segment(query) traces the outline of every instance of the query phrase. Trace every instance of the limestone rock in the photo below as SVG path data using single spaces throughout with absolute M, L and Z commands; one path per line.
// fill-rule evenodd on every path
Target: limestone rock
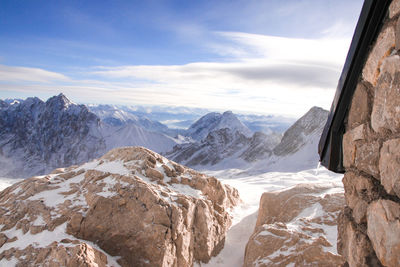
M 348 167 L 354 166 L 355 162 L 356 154 L 356 141 L 364 139 L 365 135 L 365 128 L 366 128 L 365 124 L 362 124 L 355 128 L 347 131 L 346 132 L 343 137 L 343 163 L 345 168 L 350 168 Z
M 65 262 L 74 260 L 69 255 L 81 255 L 83 250 L 99 266 L 104 266 L 109 261 L 117 261 L 122 266 L 191 266 L 196 262 L 206 262 L 223 248 L 225 234 L 231 223 L 231 218 L 227 211 L 239 202 L 238 190 L 222 184 L 218 180 L 177 164 L 149 150 L 139 147 L 126 147 L 112 150 L 99 159 L 79 166 L 73 166 L 42 177 L 34 177 L 15 184 L 0 193 L 0 245 L 0 260 L 9 260 L 12 255 L 18 255 L 15 260 L 22 265 L 28 248 L 33 250 L 31 260 L 39 262 L 35 257 L 57 254 L 64 267 L 69 265 Z M 62 245 L 64 239 L 80 246 L 71 252 L 72 246 Z M 76 257 L 71 266 L 83 266 Z
M 395 46 L 396 50 L 399 50 L 400 48 L 400 19 L 397 19 L 397 21 L 395 27 Z M 398 9 L 400 12 L 400 2 L 398 1 L 394 1 L 392 2 L 397 2 L 398 4 Z
M 400 0 L 393 0 L 389 7 L 389 17 L 392 18 L 396 16 L 396 15 L 400 13 Z
M 370 111 L 370 100 L 368 94 L 367 89 L 364 84 L 360 83 L 357 86 L 353 96 L 351 105 L 348 117 L 348 127 L 351 129 L 363 123 L 368 119 Z
M 390 55 L 392 49 L 394 48 L 395 42 L 394 30 L 393 27 L 388 27 L 382 31 L 379 35 L 377 40 L 371 52 L 368 57 L 367 61 L 363 69 L 363 73 L 362 74 L 363 78 L 374 86 L 376 85 L 376 82 L 380 72 L 379 69 L 381 65 L 384 58 Z
M 377 258 L 370 242 L 368 239 L 367 235 L 360 231 L 351 219 L 350 211 L 346 209 L 340 213 L 338 220 L 338 243 L 337 247 L 340 254 L 343 255 L 350 267 L 373 266 L 381 266 Z
M 42 266 L 67 267 L 83 266 L 92 267 L 106 267 L 113 263 L 108 261 L 107 256 L 102 252 L 85 243 L 74 240 L 74 241 L 66 239 L 61 242 L 54 242 L 43 248 L 37 248 L 31 245 L 21 250 L 12 248 L 2 253 L 3 257 L 0 261 L 0 265 L 3 266 L 12 265 L 11 262 L 15 262 L 15 258 L 19 260 L 17 266 L 33 266 L 38 267 Z
M 398 203 L 388 200 L 381 199 L 371 204 L 368 208 L 368 214 L 367 218 L 368 224 L 368 236 L 381 263 L 385 266 L 400 266 L 400 206 Z
M 399 89 L 398 87 L 400 83 L 400 56 L 394 55 L 385 59 L 382 66 L 381 71 L 377 85 L 375 88 L 375 94 L 373 108 L 371 118 L 371 124 L 374 131 L 382 133 L 385 131 L 389 130 L 394 133 L 398 133 L 400 128 L 400 100 Z
M 297 266 L 313 265 L 318 266 L 338 266 L 344 262 L 343 258 L 335 253 L 336 227 L 336 219 L 342 205 L 344 205 L 343 194 L 339 193 L 331 194 L 325 194 L 329 187 L 310 185 L 299 185 L 291 189 L 280 192 L 264 193 L 261 198 L 259 212 L 255 229 L 247 244 L 245 253 L 244 266 L 286 266 L 291 264 Z
M 379 187 L 374 184 L 375 181 L 373 179 L 356 174 L 352 172 L 346 172 L 343 178 L 343 182 L 345 191 L 345 197 L 346 203 L 353 211 L 353 216 L 356 222 L 359 223 L 365 222 L 366 220 L 367 205 L 373 201 L 379 198 L 381 193 Z
M 394 140 L 389 140 L 384 143 L 381 150 L 379 165 L 380 172 L 381 178 L 381 182 L 387 192 L 388 193 L 400 197 L 400 178 L 399 174 L 400 166 L 400 153 L 399 155 L 400 147 L 400 139 L 392 139 Z
M 355 160 L 354 164 L 358 169 L 370 174 L 375 177 L 379 177 L 379 161 L 380 149 L 380 145 L 378 141 L 372 141 L 370 142 L 366 142 L 356 143 Z

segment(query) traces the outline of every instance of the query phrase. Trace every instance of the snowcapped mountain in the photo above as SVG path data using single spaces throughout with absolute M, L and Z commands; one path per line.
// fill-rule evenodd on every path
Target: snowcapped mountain
M 23 177 L 46 173 L 58 167 L 63 167 L 81 163 L 92 159 L 115 147 L 126 146 L 143 146 L 159 152 L 170 151 L 174 145 L 184 142 L 184 137 L 180 140 L 152 130 L 168 128 L 164 125 L 144 118 L 138 118 L 134 115 L 109 107 L 107 112 L 100 113 L 103 118 L 110 118 L 109 113 L 120 119 L 121 123 L 105 123 L 84 105 L 78 105 L 72 102 L 62 94 L 50 98 L 45 102 L 36 97 L 17 101 L 9 100 L 0 102 L 0 176 L 9 177 Z
M 313 107 L 302 117 L 293 124 L 284 134 L 282 139 L 280 134 L 273 133 L 268 135 L 257 131 L 253 136 L 249 137 L 240 132 L 242 128 L 235 127 L 209 131 L 207 137 L 200 141 L 188 144 L 178 145 L 174 147 L 173 151 L 166 153 L 166 156 L 180 163 L 199 169 L 208 169 L 210 170 L 232 168 L 240 168 L 257 171 L 274 171 L 279 169 L 281 171 L 287 170 L 291 171 L 316 167 L 318 163 L 317 144 L 321 134 L 329 112 L 321 108 Z M 203 117 L 190 128 L 192 136 L 197 137 L 205 134 L 207 130 L 218 124 L 220 117 L 218 113 L 210 113 Z M 235 116 L 232 113 L 228 116 Z
M 44 102 L 38 98 L 31 98 L 8 105 L 0 110 L 0 175 L 9 177 L 48 172 L 57 167 L 71 165 L 87 161 L 100 155 L 99 153 L 105 149 L 105 142 L 99 130 L 100 120 L 83 105 L 74 104 L 62 94 L 51 98 Z
M 290 127 L 284 134 L 280 143 L 274 148 L 272 156 L 268 159 L 266 163 L 260 163 L 252 168 L 255 170 L 268 171 L 289 171 L 293 172 L 317 167 L 319 161 L 318 150 L 318 143 L 328 116 L 329 112 L 319 107 L 313 107 Z
M 155 151 L 160 152 L 170 151 L 176 144 L 183 143 L 179 140 L 164 134 L 155 132 L 149 131 L 142 127 L 130 123 L 120 126 L 112 126 L 103 124 L 100 131 L 105 140 L 106 150 L 109 150 L 113 148 L 128 146 L 142 146 Z
M 329 112 L 319 107 L 313 107 L 304 115 L 291 126 L 284 134 L 281 143 L 274 149 L 274 153 L 278 156 L 283 156 L 297 152 L 301 148 L 311 139 L 307 137 L 311 137 L 315 132 L 317 135 L 321 135 L 323 128 L 328 116 Z
M 269 135 L 258 132 L 252 135 L 251 131 L 231 112 L 228 111 L 222 114 L 218 113 L 210 113 L 202 117 L 187 130 L 186 135 L 194 140 L 194 142 L 175 146 L 173 150 L 164 155 L 169 158 L 183 164 L 194 167 L 205 168 L 211 168 L 216 167 L 225 168 L 237 165 L 245 165 L 258 159 L 270 156 L 274 147 L 280 142 L 281 136 L 274 133 Z
M 149 119 L 146 115 L 141 112 L 139 112 L 135 109 L 126 106 L 104 105 L 96 105 L 90 104 L 88 106 L 91 112 L 95 113 L 101 120 L 103 122 L 109 125 L 118 127 L 119 126 L 123 126 L 128 124 L 132 124 L 143 128 L 147 130 L 147 131 L 166 134 L 172 137 L 174 137 L 182 132 L 181 130 L 171 129 L 167 126 L 163 124 L 158 121 Z
M 190 137 L 195 140 L 200 141 L 207 137 L 208 134 L 214 131 L 226 128 L 230 129 L 233 132 L 237 132 L 247 137 L 252 137 L 252 131 L 248 128 L 230 111 L 227 111 L 222 114 L 213 112 L 214 113 L 209 113 L 202 117 L 193 124 L 189 128 L 186 132 L 185 135 Z

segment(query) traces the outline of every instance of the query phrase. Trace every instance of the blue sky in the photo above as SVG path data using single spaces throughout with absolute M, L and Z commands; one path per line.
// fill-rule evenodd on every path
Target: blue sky
M 329 108 L 353 32 L 362 4 L 360 0 L 345 1 L 317 0 L 276 1 L 272 0 L 166 1 L 28 1 L 2 0 L 0 6 L 0 98 L 38 96 L 44 99 L 62 91 L 75 102 L 90 103 L 101 103 L 163 105 L 198 107 L 218 110 L 298 116 L 314 105 Z

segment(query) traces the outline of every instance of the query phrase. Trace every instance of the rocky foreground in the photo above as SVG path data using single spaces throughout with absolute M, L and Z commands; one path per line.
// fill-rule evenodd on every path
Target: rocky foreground
M 278 192 L 267 192 L 262 195 L 255 229 L 248 242 L 246 248 L 244 262 L 244 267 L 257 266 L 339 266 L 344 263 L 344 259 L 336 253 L 337 218 L 344 204 L 343 193 L 339 193 L 330 186 L 301 184 L 289 189 Z
M 147 149 L 138 147 L 126 147 L 112 150 L 100 158 L 86 164 L 57 170 L 48 175 L 26 179 L 0 192 L 0 265 L 35 266 L 191 266 L 196 262 L 206 262 L 224 247 L 225 234 L 231 223 L 228 210 L 239 202 L 238 190 L 220 183 L 215 177 L 210 177 L 177 164 Z

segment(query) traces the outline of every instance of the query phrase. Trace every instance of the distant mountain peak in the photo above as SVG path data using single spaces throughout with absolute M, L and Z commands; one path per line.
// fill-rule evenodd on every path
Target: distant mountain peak
M 66 108 L 67 108 L 72 105 L 77 105 L 70 100 L 62 93 L 58 94 L 60 95 L 54 96 L 50 98 L 46 101 L 46 104 L 56 106 L 61 109 Z
M 252 131 L 243 124 L 232 111 L 227 111 L 222 114 L 214 112 L 206 114 L 189 127 L 186 135 L 196 140 L 200 141 L 206 138 L 210 132 L 221 129 L 227 128 L 235 132 L 238 132 L 248 137 L 252 136 Z

